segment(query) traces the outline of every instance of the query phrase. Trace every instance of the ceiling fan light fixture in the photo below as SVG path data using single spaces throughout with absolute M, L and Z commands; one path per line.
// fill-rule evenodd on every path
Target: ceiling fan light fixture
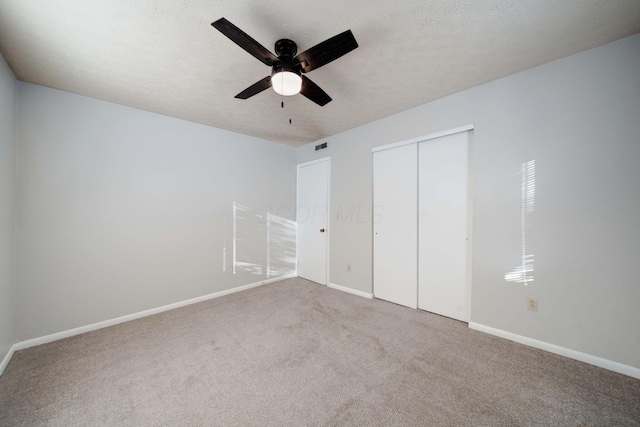
M 247 99 L 272 87 L 275 92 L 283 96 L 291 96 L 299 93 L 311 101 L 322 107 L 332 100 L 330 96 L 306 76 L 302 75 L 325 65 L 341 57 L 359 46 L 358 45 L 351 31 L 347 30 L 316 45 L 299 54 L 297 52 L 297 46 L 295 42 L 289 39 L 280 39 L 275 44 L 276 56 L 246 33 L 223 17 L 210 24 L 241 48 L 272 69 L 271 74 L 250 86 L 234 97 L 238 99 Z M 284 101 L 280 106 L 284 107 Z
M 281 95 L 286 96 L 290 96 L 298 94 L 301 90 L 302 84 L 302 80 L 301 76 L 295 73 L 290 71 L 281 71 L 274 74 L 271 78 L 272 86 L 275 92 Z

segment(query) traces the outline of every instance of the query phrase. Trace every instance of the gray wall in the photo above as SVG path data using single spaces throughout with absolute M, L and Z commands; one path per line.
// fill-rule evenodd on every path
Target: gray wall
M 640 368 L 640 261 L 640 72 L 640 34 L 486 84 L 328 138 L 329 149 L 315 153 L 313 143 L 298 149 L 298 163 L 331 155 L 331 282 L 365 292 L 372 292 L 371 196 L 372 192 L 371 148 L 474 123 L 474 223 L 471 321 Z M 535 211 L 527 217 L 527 251 L 535 255 L 534 283 L 525 284 L 505 281 L 505 275 L 520 263 L 521 165 L 532 160 L 536 163 Z M 526 296 L 539 298 L 539 313 L 526 311 Z M 345 221 L 336 221 L 338 210 L 353 213 Z M 352 273 L 346 272 L 346 264 L 352 264 Z
M 14 239 L 15 206 L 14 191 L 15 157 L 15 141 L 14 137 L 15 117 L 16 80 L 12 72 L 2 57 L 0 55 L 0 361 L 4 358 L 14 342 L 14 315 L 14 270 L 15 262 Z
M 20 341 L 81 326 L 295 272 L 295 245 L 292 224 L 295 196 L 296 150 L 291 147 L 21 82 L 17 86 L 17 292 L 16 339 Z M 233 272 L 233 205 L 236 209 L 236 268 Z

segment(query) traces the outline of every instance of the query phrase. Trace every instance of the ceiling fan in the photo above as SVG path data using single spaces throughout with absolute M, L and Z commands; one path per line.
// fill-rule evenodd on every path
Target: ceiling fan
M 238 94 L 234 98 L 247 99 L 271 87 L 280 95 L 289 96 L 299 93 L 320 106 L 324 106 L 332 100 L 330 96 L 303 74 L 326 65 L 358 47 L 357 43 L 351 31 L 348 30 L 322 42 L 298 55 L 296 43 L 288 39 L 280 39 L 275 44 L 275 55 L 225 18 L 222 18 L 210 24 L 249 53 L 268 66 L 272 67 L 271 75 L 257 82 Z

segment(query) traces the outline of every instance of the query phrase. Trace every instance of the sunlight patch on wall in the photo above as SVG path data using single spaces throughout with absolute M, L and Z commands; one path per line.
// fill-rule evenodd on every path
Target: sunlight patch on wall
M 267 277 L 277 277 L 293 273 L 296 265 L 296 222 L 280 216 L 269 213 L 267 215 L 267 269 Z
M 269 278 L 286 275 L 295 272 L 296 256 L 296 222 L 278 215 L 279 209 L 274 214 L 271 208 L 266 208 L 255 210 L 233 201 L 230 225 L 230 251 L 227 250 L 227 238 L 222 249 L 223 271 L 226 272 L 230 261 L 230 269 L 233 275 L 242 272 Z M 227 232 L 227 223 L 225 219 L 225 236 Z
M 535 159 L 521 164 L 521 205 L 520 220 L 521 244 L 520 265 L 516 266 L 514 270 L 505 275 L 505 280 L 513 282 L 522 283 L 527 286 L 529 282 L 534 282 L 534 254 L 527 254 L 527 232 L 530 228 L 532 224 L 532 216 L 535 206 Z

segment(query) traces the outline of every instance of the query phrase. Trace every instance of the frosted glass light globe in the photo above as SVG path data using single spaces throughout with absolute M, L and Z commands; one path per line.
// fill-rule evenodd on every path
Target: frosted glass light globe
M 272 76 L 271 80 L 273 88 L 275 92 L 281 95 L 287 96 L 291 96 L 296 94 L 300 92 L 302 84 L 302 79 L 298 74 L 291 72 L 287 71 L 283 71 L 277 73 Z

